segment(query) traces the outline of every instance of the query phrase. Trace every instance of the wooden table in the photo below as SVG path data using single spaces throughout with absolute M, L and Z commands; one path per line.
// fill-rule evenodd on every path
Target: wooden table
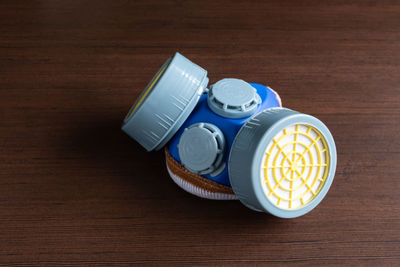
M 250 264 L 254 263 L 334 264 L 400 265 L 400 2 L 361 1 L 352 3 L 348 1 L 266 2 L 249 3 L 245 1 L 58 1 L 10 1 L 0 2 L 0 262 L 11 264 L 122 264 Z M 180 190 L 167 175 L 163 152 L 148 153 L 120 130 L 121 121 L 135 99 L 164 61 L 177 50 L 208 70 L 211 84 L 223 78 L 233 77 L 269 85 L 280 93 L 284 106 L 318 117 L 327 124 L 335 137 L 338 153 L 337 173 L 331 189 L 324 201 L 312 212 L 300 218 L 287 220 L 251 211 L 237 201 L 223 202 L 200 199 Z

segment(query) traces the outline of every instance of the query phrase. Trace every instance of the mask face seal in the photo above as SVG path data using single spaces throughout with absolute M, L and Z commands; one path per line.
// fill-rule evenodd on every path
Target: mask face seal
M 220 184 L 188 171 L 185 167 L 177 162 L 170 154 L 167 148 L 165 150 L 166 163 L 168 172 L 173 181 L 181 188 L 186 191 L 199 197 L 208 199 L 217 200 L 236 200 L 237 198 L 233 191 L 231 187 Z

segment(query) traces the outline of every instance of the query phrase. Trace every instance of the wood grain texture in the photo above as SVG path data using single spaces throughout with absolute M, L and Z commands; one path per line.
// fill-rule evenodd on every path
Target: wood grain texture
M 261 264 L 400 265 L 400 1 L 211 1 L 51 1 L 4 1 L 0 6 L 0 263 L 45 265 L 64 264 L 168 264 Z M 163 152 L 148 153 L 120 131 L 120 124 L 130 106 L 163 62 L 177 50 L 208 70 L 211 84 L 228 76 L 269 85 L 280 93 L 284 106 L 319 117 L 331 130 L 337 143 L 338 165 L 335 180 L 326 198 L 314 211 L 298 219 L 286 220 L 251 211 L 236 201 L 226 202 L 203 200 L 180 190 L 167 175 Z

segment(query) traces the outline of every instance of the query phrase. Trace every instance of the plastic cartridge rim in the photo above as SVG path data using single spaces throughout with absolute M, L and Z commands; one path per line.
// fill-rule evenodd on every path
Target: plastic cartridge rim
M 193 110 L 197 103 L 200 97 L 204 92 L 208 83 L 207 71 L 202 68 L 183 56 L 179 53 L 175 53 L 173 57 L 167 60 L 138 98 L 125 118 L 121 129 L 142 145 L 147 151 L 157 150 L 161 149 L 172 137 L 178 130 Z
M 233 190 L 243 204 L 254 210 L 267 212 L 282 218 L 293 218 L 306 214 L 318 205 L 326 195 L 332 183 L 336 168 L 336 147 L 332 136 L 328 129 L 321 121 L 314 117 L 284 108 L 271 108 L 258 113 L 248 120 L 240 130 L 234 141 L 230 153 L 228 166 L 230 182 Z M 303 140 L 310 140 L 307 144 L 301 140 L 296 140 L 300 134 L 304 135 Z M 292 156 L 296 156 L 296 160 L 292 160 Z M 282 207 L 282 203 L 286 203 L 286 207 Z M 293 147 L 296 142 L 297 150 Z M 270 155 L 272 160 L 267 159 Z M 292 204 L 296 201 L 296 205 Z

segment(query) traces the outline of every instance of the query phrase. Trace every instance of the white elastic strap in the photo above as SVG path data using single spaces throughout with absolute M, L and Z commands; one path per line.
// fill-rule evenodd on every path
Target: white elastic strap
M 236 195 L 232 194 L 218 193 L 208 191 L 194 185 L 181 178 L 173 173 L 167 166 L 167 169 L 170 176 L 175 183 L 180 187 L 186 191 L 199 197 L 215 200 L 237 200 L 237 199 Z

